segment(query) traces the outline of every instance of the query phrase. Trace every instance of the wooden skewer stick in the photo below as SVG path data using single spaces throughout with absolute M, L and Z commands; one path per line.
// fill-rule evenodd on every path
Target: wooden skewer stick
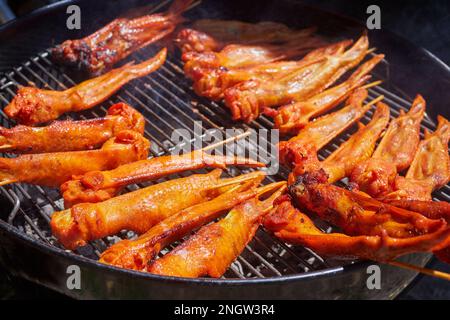
M 20 182 L 16 179 L 5 179 L 7 180 L 0 181 L 0 186 L 1 186 L 13 183 Z
M 256 171 L 249 173 L 245 174 L 232 178 L 225 179 L 222 183 L 215 185 L 210 188 L 210 190 L 228 186 L 248 181 L 260 177 L 265 174 L 261 171 Z
M 5 150 L 7 150 L 13 148 L 13 145 L 7 144 L 3 145 L 0 146 L 0 151 Z
M 240 134 L 229 138 L 211 145 L 207 146 L 204 148 L 200 149 L 201 151 L 205 151 L 213 149 L 218 146 L 223 145 L 224 145 L 230 142 L 239 140 L 250 135 L 252 133 L 249 131 L 247 131 Z M 14 146 L 9 144 L 5 144 L 0 146 L 0 151 L 7 149 L 13 148 Z
M 201 4 L 202 1 L 200 0 L 198 1 L 197 1 L 191 4 L 186 11 L 191 10 L 197 6 Z
M 261 187 L 257 189 L 257 193 L 258 195 L 262 195 L 268 192 L 276 189 L 283 188 L 283 189 L 286 187 L 287 183 L 286 181 L 280 181 L 282 182 L 277 182 L 266 185 Z
M 284 180 L 284 184 L 278 183 L 274 183 L 271 185 L 278 185 L 279 187 L 279 189 L 274 192 L 270 197 L 263 201 L 263 203 L 267 203 L 271 205 L 265 208 L 264 207 L 263 213 L 266 214 L 271 211 L 274 207 L 273 203 L 287 188 L 287 184 Z
M 426 275 L 445 280 L 450 281 L 450 274 L 436 270 L 425 268 L 420 267 L 406 263 L 398 261 L 389 261 L 391 262 L 386 262 L 386 264 L 394 266 L 412 271 L 418 272 Z
M 375 81 L 367 84 L 361 87 L 361 88 L 366 89 L 367 89 L 377 86 L 383 82 L 382 80 L 377 80 L 379 81 Z
M 251 133 L 250 131 L 246 131 L 236 136 L 231 137 L 222 141 L 207 146 L 199 150 L 203 151 L 207 151 L 216 148 L 217 146 L 224 145 L 230 142 L 239 140 L 250 135 Z
M 367 107 L 375 104 L 380 101 L 384 99 L 384 95 L 381 95 L 376 98 L 367 103 L 364 107 Z

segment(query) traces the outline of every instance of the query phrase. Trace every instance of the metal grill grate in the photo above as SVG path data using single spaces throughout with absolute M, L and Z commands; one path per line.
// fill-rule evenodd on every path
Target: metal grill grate
M 226 107 L 219 103 L 211 102 L 195 95 L 183 73 L 181 62 L 176 54 L 171 54 L 163 67 L 153 74 L 134 81 L 124 87 L 108 101 L 91 110 L 67 116 L 74 119 L 82 119 L 102 116 L 109 106 L 117 102 L 128 102 L 146 117 L 145 135 L 152 143 L 151 155 L 158 156 L 169 153 L 175 145 L 170 136 L 173 130 L 180 128 L 188 130 L 194 137 L 192 144 L 200 137 L 193 130 L 195 121 L 201 121 L 205 129 L 213 129 L 225 134 L 225 128 L 253 129 L 272 128 L 273 124 L 271 120 L 263 116 L 249 125 L 233 122 Z M 260 229 L 254 239 L 227 272 L 223 278 L 265 278 L 325 269 L 343 265 L 342 261 L 324 259 L 307 248 L 290 246 L 281 242 Z M 4 220 L 22 232 L 51 246 L 61 247 L 51 234 L 49 224 L 51 213 L 63 209 L 63 204 L 58 190 L 28 185 L 16 184 L 0 188 L 2 195 L 14 204 L 14 210 Z M 13 125 L 2 111 L 13 97 L 18 86 L 32 84 L 42 88 L 61 90 L 74 85 L 75 81 L 61 68 L 50 61 L 49 52 L 45 51 L 35 56 L 5 75 L 0 81 L 0 120 L 2 125 L 7 127 Z M 401 109 L 408 110 L 411 102 L 402 97 L 400 90 L 382 85 L 369 90 L 369 98 L 372 99 L 381 94 L 385 95 L 385 102 L 391 106 L 391 116 L 396 117 Z M 120 238 L 131 238 L 136 235 L 131 232 L 123 232 L 117 237 L 110 237 L 94 242 L 73 252 L 96 260 L 102 251 Z M 351 132 L 347 132 L 333 141 L 321 151 L 320 155 L 322 159 L 328 155 L 350 136 Z M 375 77 L 382 80 L 388 80 L 389 66 L 385 60 Z M 132 60 L 141 61 L 151 56 L 155 52 L 150 49 L 133 54 Z M 435 194 L 435 199 L 449 201 L 450 197 L 449 185 Z M 278 175 L 268 177 L 270 181 L 278 181 L 287 177 L 288 172 L 287 168 L 280 168 Z M 434 130 L 435 124 L 427 115 L 422 123 L 423 128 Z M 229 175 L 241 174 L 243 170 L 231 169 L 225 172 Z M 371 110 L 361 121 L 367 122 L 373 114 Z M 149 184 L 128 186 L 129 191 Z M 191 173 L 184 173 L 177 176 L 186 176 Z M 327 225 L 322 224 L 324 229 L 330 229 Z

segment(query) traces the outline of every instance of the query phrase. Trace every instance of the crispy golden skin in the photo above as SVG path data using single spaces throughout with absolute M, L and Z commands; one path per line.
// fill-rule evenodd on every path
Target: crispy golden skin
M 359 130 L 354 134 L 344 143 L 321 163 L 321 166 L 328 176 L 328 182 L 332 183 L 350 175 L 354 167 L 359 163 L 369 158 L 375 148 L 376 143 L 389 121 L 389 116 L 390 114 L 388 106 L 380 102 L 377 107 L 372 119 L 366 126 L 360 124 Z
M 139 49 L 159 40 L 174 31 L 177 24 L 182 20 L 181 15 L 193 1 L 190 0 L 176 0 L 166 14 L 152 14 L 132 19 L 124 18 L 116 19 L 104 27 L 92 34 L 82 39 L 74 40 L 67 40 L 52 50 L 52 57 L 54 61 L 67 65 L 77 67 L 93 76 L 97 76 L 109 70 L 119 61 L 125 58 L 133 52 Z
M 315 213 L 322 219 L 334 225 L 339 227 L 348 235 L 358 235 L 381 236 L 387 235 L 396 238 L 409 238 L 415 236 L 419 236 L 435 232 L 442 229 L 446 230 L 447 238 L 450 234 L 450 231 L 445 220 L 435 220 L 429 219 L 418 213 L 395 207 L 378 201 L 365 195 L 358 194 L 327 183 L 327 176 L 323 170 L 306 173 L 298 178 L 297 183 L 290 188 L 291 194 L 301 207 Z
M 225 46 L 232 43 L 249 44 L 269 44 L 271 43 L 278 44 L 286 42 L 297 41 L 306 38 L 311 37 L 316 28 L 309 28 L 301 30 L 293 30 L 282 24 L 273 22 L 248 23 L 239 21 L 229 20 L 215 20 L 203 19 L 195 21 L 191 28 L 182 29 L 178 34 L 175 41 L 181 49 L 183 53 L 193 51 L 197 52 L 214 51 L 219 51 Z
M 336 256 L 340 258 L 358 258 L 369 259 L 377 261 L 387 261 L 392 260 L 399 256 L 416 252 L 430 252 L 448 236 L 448 227 L 443 226 L 435 231 L 427 234 L 405 238 L 396 238 L 385 234 L 379 235 L 363 235 L 349 236 L 342 233 L 326 233 L 317 228 L 311 219 L 305 214 L 293 207 L 289 197 L 285 197 L 278 200 L 277 201 L 275 210 L 265 217 L 264 224 L 265 228 L 274 233 L 276 237 L 283 241 L 294 244 L 308 247 L 317 253 L 324 256 Z
M 370 106 L 363 107 L 362 105 L 367 96 L 367 90 L 363 89 L 357 89 L 350 97 L 347 106 L 333 113 L 325 115 L 310 123 L 303 128 L 298 135 L 287 141 L 283 141 L 279 143 L 279 154 L 280 162 L 291 167 L 298 167 L 302 165 L 306 166 L 309 163 L 317 163 L 317 152 L 334 138 L 351 126 L 367 112 Z
M 315 66 L 329 55 L 336 54 L 344 46 L 350 45 L 351 41 L 345 41 L 313 50 L 300 60 L 296 61 L 283 61 L 271 62 L 254 65 L 247 67 L 230 67 L 230 65 L 211 68 L 211 67 L 196 68 L 192 75 L 194 80 L 193 89 L 198 95 L 206 97 L 213 100 L 218 100 L 223 98 L 225 90 L 242 82 L 250 80 L 267 81 L 274 80 L 297 70 L 305 68 L 305 74 Z M 233 63 L 236 64 L 236 59 L 232 59 Z M 249 59 L 252 63 L 254 59 Z
M 101 76 L 83 82 L 73 87 L 63 91 L 44 90 L 34 87 L 21 87 L 9 105 L 5 107 L 4 112 L 11 118 L 21 124 L 28 125 L 34 125 L 51 121 L 56 119 L 63 114 L 68 112 L 86 110 L 104 101 L 131 80 L 147 75 L 156 70 L 164 63 L 167 50 L 163 48 L 156 56 L 137 65 L 128 64 L 122 67 L 113 70 Z
M 219 277 L 223 275 L 229 266 L 241 253 L 249 242 L 253 239 L 254 235 L 259 227 L 264 216 L 271 207 L 275 198 L 279 196 L 279 192 L 262 202 L 258 201 L 255 197 L 239 205 L 233 209 L 220 221 L 203 227 L 186 241 L 161 258 L 154 261 L 147 269 L 150 273 L 172 276 L 196 278 L 202 276 Z
M 32 127 L 20 125 L 10 128 L 6 128 L 0 127 L 0 150 L 5 152 L 14 153 L 41 153 L 88 150 L 98 148 L 109 139 L 117 135 L 120 131 L 127 130 L 133 130 L 141 134 L 144 133 L 145 120 L 141 114 L 125 103 L 119 103 L 109 107 L 106 117 L 77 121 L 54 121 L 50 125 L 43 127 Z
M 224 211 L 231 209 L 240 203 L 256 196 L 262 189 L 266 190 L 274 187 L 268 186 L 256 190 L 254 187 L 258 185 L 262 179 L 258 179 L 250 184 L 246 184 L 234 190 L 229 191 L 212 200 L 186 209 L 165 219 L 135 240 L 127 240 L 121 241 L 111 247 L 104 252 L 100 258 L 100 262 L 106 263 L 125 268 L 139 270 L 146 270 L 148 265 L 162 249 L 171 243 L 180 239 L 194 230 L 212 221 L 222 215 Z
M 13 158 L 0 158 L 0 184 L 7 184 L 15 182 L 22 182 L 52 187 L 58 187 L 66 181 L 70 180 L 73 175 L 81 175 L 87 172 L 98 170 L 106 170 L 115 168 L 120 165 L 131 162 L 147 158 L 150 142 L 140 134 L 134 131 L 126 130 L 120 132 L 114 137 L 105 142 L 101 149 L 95 150 L 50 153 L 23 155 Z
M 73 249 L 84 245 L 90 241 L 114 234 L 124 229 L 141 233 L 145 232 L 158 222 L 186 208 L 208 200 L 218 195 L 223 190 L 217 187 L 219 183 L 224 182 L 220 180 L 221 170 L 217 169 L 208 174 L 200 174 L 168 181 L 141 189 L 98 203 L 82 203 L 74 206 L 70 209 L 54 213 L 51 222 L 52 232 L 66 248 Z M 249 178 L 256 178 L 262 174 L 252 173 Z
M 359 189 L 376 198 L 380 197 L 394 190 L 395 181 L 397 177 L 397 173 L 407 168 L 412 162 L 420 141 L 420 124 L 424 115 L 426 104 L 424 99 L 419 94 L 414 101 L 408 113 L 401 112 L 399 116 L 391 122 L 383 138 L 371 158 L 357 165 L 350 176 L 350 181 L 358 186 Z
M 138 161 L 120 166 L 112 170 L 106 171 L 97 171 L 89 172 L 81 176 L 77 176 L 61 185 L 61 192 L 63 195 L 65 207 L 68 208 L 78 203 L 88 202 L 92 203 L 104 201 L 118 194 L 122 188 L 128 185 L 148 181 L 152 181 L 173 174 L 185 171 L 201 169 L 206 167 L 217 168 L 225 168 L 230 165 L 253 167 L 263 167 L 264 164 L 247 158 L 229 157 L 209 154 L 200 150 L 191 153 L 178 156 L 164 156 Z
M 348 80 L 338 85 L 328 89 L 310 98 L 310 99 L 289 104 L 277 109 L 267 108 L 264 113 L 274 118 L 275 128 L 279 128 L 281 134 L 296 133 L 308 123 L 313 118 L 322 114 L 335 107 L 345 100 L 355 90 L 370 78 L 368 74 L 384 57 L 384 55 L 377 55 L 359 67 Z
M 306 74 L 304 68 L 300 69 L 282 77 L 272 81 L 262 82 L 255 80 L 246 81 L 226 90 L 225 93 L 225 103 L 231 111 L 234 120 L 242 120 L 246 122 L 250 122 L 259 116 L 260 112 L 268 107 L 278 106 L 301 100 L 304 101 L 319 93 L 331 85 L 346 72 L 360 63 L 367 53 L 368 49 L 368 41 L 367 36 L 363 36 L 351 49 L 336 56 L 327 57 L 324 62 L 318 64 L 320 67 Z

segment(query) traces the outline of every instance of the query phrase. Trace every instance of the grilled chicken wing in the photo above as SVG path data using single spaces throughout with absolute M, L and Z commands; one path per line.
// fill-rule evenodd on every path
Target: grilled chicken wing
M 68 208 L 78 203 L 88 202 L 92 203 L 104 201 L 116 195 L 125 186 L 135 183 L 157 180 L 159 178 L 184 171 L 200 169 L 205 167 L 220 168 L 224 168 L 229 165 L 233 165 L 253 167 L 263 167 L 264 164 L 249 159 L 236 157 L 214 156 L 202 151 L 194 151 L 191 153 L 178 156 L 163 156 L 139 161 L 127 164 L 108 171 L 95 171 L 86 173 L 82 176 L 78 176 L 62 185 L 61 190 L 64 200 L 65 207 Z
M 275 128 L 278 128 L 282 134 L 293 133 L 297 132 L 309 122 L 312 118 L 322 114 L 335 107 L 347 98 L 353 92 L 371 77 L 367 74 L 384 58 L 384 55 L 377 55 L 362 65 L 354 72 L 350 78 L 341 84 L 326 90 L 316 95 L 305 101 L 296 102 L 282 107 L 278 109 L 266 108 L 263 113 L 274 118 Z
M 393 191 L 398 172 L 402 171 L 410 165 L 417 150 L 420 139 L 420 124 L 423 118 L 426 104 L 424 99 L 419 94 L 414 101 L 409 112 L 405 115 L 402 111 L 396 119 L 392 120 L 383 138 L 371 158 L 362 162 L 355 167 L 350 177 L 350 181 L 358 186 L 360 190 L 365 192 L 373 197 L 377 198 Z
M 225 193 L 210 201 L 193 206 L 182 211 L 165 219 L 135 240 L 127 240 L 121 241 L 114 245 L 104 252 L 100 258 L 100 262 L 106 263 L 125 268 L 139 270 L 146 270 L 148 265 L 164 247 L 180 239 L 192 231 L 212 221 L 222 215 L 224 211 L 231 209 L 240 203 L 254 197 L 259 193 L 269 190 L 280 185 L 268 186 L 261 188 L 257 190 L 253 187 L 260 183 L 260 181 L 253 181 L 251 185 L 247 184 Z
M 323 170 L 306 173 L 298 178 L 297 183 L 290 188 L 291 194 L 301 207 L 315 213 L 322 219 L 332 224 L 341 228 L 346 234 L 351 235 L 386 236 L 397 238 L 407 238 L 432 233 L 445 227 L 447 237 L 450 236 L 450 229 L 444 220 L 435 220 L 429 219 L 418 213 L 395 207 L 378 201 L 365 195 L 358 194 L 327 183 L 327 176 Z
M 115 137 L 111 138 L 103 144 L 102 148 L 97 150 L 49 153 L 24 155 L 14 158 L 0 158 L 0 184 L 3 185 L 16 182 L 22 182 L 52 187 L 58 187 L 74 175 L 81 175 L 87 172 L 98 170 L 106 170 L 115 168 L 120 165 L 131 162 L 143 159 L 148 157 L 149 141 L 140 134 L 134 131 L 127 130 L 118 133 Z
M 425 132 L 425 138 L 420 143 L 410 167 L 405 177 L 397 176 L 395 180 L 394 191 L 381 198 L 384 201 L 400 199 L 418 200 L 422 200 L 426 201 L 431 200 L 431 192 L 442 187 L 448 183 L 450 179 L 450 162 L 448 152 L 448 143 L 450 136 L 450 125 L 447 119 L 440 116 L 438 118 L 438 127 L 434 133 Z
M 321 163 L 321 166 L 328 176 L 328 182 L 332 183 L 350 175 L 355 166 L 362 161 L 370 157 L 375 147 L 376 143 L 389 121 L 389 107 L 383 103 L 379 103 L 370 123 L 365 126 L 360 124 L 359 130 L 354 134 L 334 152 Z
M 203 227 L 186 241 L 172 251 L 161 258 L 154 261 L 147 269 L 150 273 L 172 276 L 187 277 L 195 278 L 203 276 L 218 277 L 222 276 L 233 261 L 239 256 L 246 246 L 253 238 L 265 214 L 271 209 L 274 199 L 279 197 L 281 190 L 266 200 L 261 202 L 255 198 L 249 200 L 239 205 L 232 210 L 220 221 Z
M 426 105 L 426 103 L 422 96 L 418 95 L 415 99 L 408 113 L 406 115 L 402 110 L 396 119 L 392 121 L 384 137 L 374 153 L 374 157 L 383 159 L 396 165 L 398 171 L 401 172 L 409 167 L 417 150 L 420 139 L 419 135 L 420 131 L 420 124 L 424 116 Z
M 198 95 L 206 97 L 213 100 L 218 100 L 222 99 L 225 90 L 237 84 L 251 79 L 261 81 L 269 81 L 294 71 L 305 67 L 308 65 L 318 62 L 318 60 L 312 61 L 302 59 L 298 61 L 288 61 L 272 62 L 244 68 L 219 68 L 211 70 L 199 69 L 204 73 L 201 75 L 196 75 L 196 79 L 193 85 L 193 89 Z
M 432 201 L 410 200 L 400 200 L 392 200 L 386 201 L 391 205 L 398 207 L 403 208 L 407 210 L 417 212 L 431 219 L 445 219 L 450 224 L 450 203 L 443 201 Z
M 177 35 L 174 40 L 174 41 L 178 46 L 181 50 L 182 54 L 190 52 L 204 53 L 205 52 L 215 51 L 216 52 L 220 50 L 226 45 L 219 40 L 214 38 L 210 35 L 208 33 L 197 30 L 190 28 L 183 28 Z
M 396 238 L 385 234 L 379 235 L 366 235 L 350 236 L 340 233 L 326 233 L 317 228 L 311 219 L 305 214 L 293 207 L 289 197 L 283 197 L 276 201 L 274 211 L 265 217 L 264 224 L 265 228 L 273 232 L 275 236 L 285 242 L 308 247 L 317 253 L 324 256 L 337 256 L 341 258 L 354 258 L 354 257 L 379 261 L 387 261 L 392 260 L 399 256 L 416 252 L 430 252 L 444 240 L 448 237 L 448 227 L 443 226 L 430 233 L 406 238 Z
M 217 169 L 208 174 L 200 174 L 178 179 L 171 180 L 132 192 L 98 203 L 82 203 L 74 206 L 70 209 L 54 213 L 51 222 L 52 232 L 67 249 L 74 249 L 85 244 L 90 241 L 114 234 L 124 229 L 134 231 L 138 233 L 144 233 L 157 223 L 162 220 L 186 208 L 211 199 L 220 194 L 223 190 L 219 185 L 238 183 L 242 181 L 243 176 L 232 179 L 220 180 L 221 170 Z M 262 173 L 254 172 L 245 176 L 246 180 L 260 179 Z
M 448 207 L 441 202 L 431 202 L 431 192 L 444 186 L 450 181 L 450 161 L 448 153 L 448 144 L 450 136 L 450 125 L 447 119 L 440 116 L 438 118 L 438 127 L 434 133 L 425 132 L 425 139 L 420 142 L 417 152 L 405 178 L 401 177 L 397 177 L 396 182 L 396 191 L 391 194 L 387 195 L 386 199 L 397 199 L 424 200 L 428 202 L 426 209 L 427 213 L 422 213 L 427 216 L 434 213 L 448 221 L 449 217 Z M 450 263 L 450 245 L 434 252 L 437 257 L 445 262 Z
M 230 108 L 234 120 L 242 120 L 246 122 L 250 122 L 258 117 L 261 111 L 268 107 L 284 105 L 294 101 L 306 100 L 319 93 L 331 85 L 347 71 L 360 63 L 367 53 L 368 49 L 368 41 L 367 36 L 363 36 L 351 49 L 336 56 L 328 56 L 324 62 L 317 64 L 320 66 L 311 72 L 305 74 L 305 68 L 300 69 L 273 81 L 269 81 L 261 83 L 256 80 L 252 80 L 241 83 L 225 91 L 225 99 L 226 105 Z
M 194 80 L 193 88 L 198 95 L 207 97 L 213 100 L 221 100 L 226 89 L 245 81 L 249 80 L 268 81 L 276 79 L 295 71 L 311 66 L 313 69 L 307 68 L 304 73 L 306 74 L 314 69 L 314 65 L 316 65 L 328 56 L 338 53 L 341 48 L 351 44 L 351 41 L 344 41 L 339 43 L 316 49 L 309 53 L 299 61 L 282 61 L 263 63 L 248 67 L 230 67 L 222 66 L 214 68 L 207 67 L 199 68 L 195 68 L 195 72 L 191 73 Z M 232 60 L 236 63 L 235 59 Z
M 434 133 L 425 132 L 425 139 L 420 144 L 409 169 L 406 175 L 406 179 L 424 180 L 428 181 L 433 186 L 432 189 L 440 188 L 448 183 L 450 176 L 448 146 L 450 135 L 450 124 L 447 119 L 446 119 L 441 116 L 438 117 L 438 127 Z
M 283 141 L 279 143 L 279 154 L 280 162 L 289 166 L 293 167 L 310 163 L 317 163 L 317 152 L 334 138 L 347 129 L 365 114 L 369 109 L 371 105 L 362 106 L 363 103 L 367 96 L 367 90 L 363 89 L 357 89 L 350 97 L 346 107 L 333 113 L 321 117 L 310 123 L 303 128 L 298 135 L 287 141 Z
M 145 122 L 143 116 L 131 107 L 124 103 L 119 103 L 109 107 L 106 117 L 93 119 L 77 121 L 56 121 L 45 127 L 32 127 L 20 125 L 10 128 L 6 128 L 0 127 L 0 150 L 4 152 L 17 153 L 41 153 L 71 151 L 78 151 L 98 148 L 109 139 L 117 135 L 120 131 L 127 130 L 133 130 L 143 135 Z
M 281 45 L 247 45 L 235 44 L 227 46 L 219 52 L 208 52 L 202 53 L 190 52 L 183 54 L 182 59 L 185 61 L 184 70 L 186 76 L 196 81 L 213 70 L 218 69 L 224 70 L 228 69 L 249 67 L 299 56 L 310 50 L 319 46 L 318 42 L 310 40 L 309 42 L 295 43 L 288 43 Z
M 77 67 L 93 76 L 97 76 L 111 69 L 114 64 L 125 58 L 133 52 L 139 49 L 159 40 L 174 31 L 175 27 L 182 20 L 181 15 L 193 1 L 189 0 L 176 0 L 166 14 L 156 14 L 148 15 L 133 19 L 121 18 L 115 20 L 94 33 L 82 39 L 74 40 L 67 40 L 52 50 L 52 56 L 54 61 L 64 64 Z
M 205 19 L 199 20 L 193 23 L 192 28 L 182 29 L 178 34 L 175 40 L 177 42 L 183 53 L 193 51 L 197 52 L 214 51 L 218 51 L 227 45 L 235 43 L 246 44 L 277 44 L 305 39 L 312 36 L 316 28 L 309 28 L 301 30 L 293 30 L 282 24 L 273 22 L 248 23 L 239 21 L 227 20 L 214 20 Z
M 56 119 L 64 113 L 88 109 L 104 101 L 131 80 L 144 76 L 156 70 L 164 63 L 166 56 L 166 49 L 162 49 L 155 57 L 136 65 L 127 65 L 111 71 L 101 76 L 83 82 L 73 87 L 63 91 L 56 91 L 39 89 L 34 87 L 23 87 L 18 90 L 17 94 L 11 102 L 4 110 L 9 117 L 21 124 L 30 125 L 34 125 L 47 122 Z

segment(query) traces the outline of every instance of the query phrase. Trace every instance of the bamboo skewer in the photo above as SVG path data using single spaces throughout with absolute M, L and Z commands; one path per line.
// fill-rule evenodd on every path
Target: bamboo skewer
M 367 89 L 368 89 L 379 85 L 384 81 L 380 80 L 379 80 L 372 82 L 365 85 L 360 88 Z
M 228 186 L 244 182 L 260 177 L 265 174 L 264 173 L 260 171 L 255 171 L 250 173 L 235 177 L 234 178 L 224 179 L 222 183 L 215 185 L 210 188 L 210 190 Z
M 384 99 L 384 95 L 381 95 L 376 98 L 367 103 L 364 107 L 368 107 L 373 105 L 379 102 Z
M 425 268 L 420 267 L 410 264 L 398 261 L 389 261 L 391 262 L 386 262 L 386 264 L 390 265 L 404 269 L 421 273 L 426 275 L 445 280 L 450 281 L 450 274 L 441 271 Z
M 207 151 L 215 148 L 219 146 L 227 144 L 230 142 L 236 141 L 241 139 L 250 135 L 251 133 L 250 131 L 246 131 L 236 136 L 231 137 L 222 141 L 207 146 L 199 150 L 202 151 Z

